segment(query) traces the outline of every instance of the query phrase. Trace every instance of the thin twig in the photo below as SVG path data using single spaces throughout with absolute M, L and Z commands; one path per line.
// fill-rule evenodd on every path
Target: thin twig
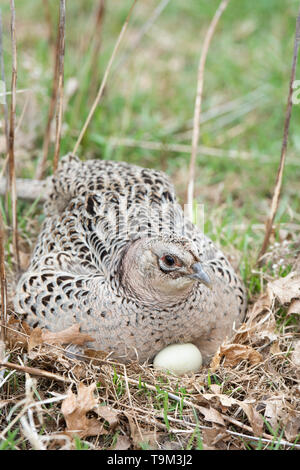
M 41 440 L 41 436 L 39 436 L 35 428 L 35 426 L 31 426 L 25 417 L 26 416 L 22 416 L 20 419 L 21 427 L 22 425 L 22 430 L 24 435 L 29 441 L 32 447 L 32 449 L 37 450 L 46 450 L 46 447 L 42 444 Z
M 7 285 L 6 281 L 5 262 L 5 255 L 4 242 L 5 238 L 4 227 L 3 219 L 1 209 L 0 212 L 0 276 L 1 298 L 1 324 L 5 326 L 1 326 L 1 339 L 5 342 L 6 335 L 6 331 L 5 327 L 7 323 Z
M 274 220 L 277 212 L 279 201 L 282 183 L 283 174 L 286 156 L 287 145 L 290 121 L 293 102 L 292 103 L 293 85 L 295 78 L 300 40 L 300 8 L 299 10 L 296 23 L 296 28 L 294 46 L 292 65 L 290 80 L 285 120 L 283 137 L 280 160 L 271 206 L 270 214 L 266 222 L 266 227 L 264 240 L 257 259 L 261 263 L 261 259 L 265 252 L 268 246 Z
M 11 193 L 12 222 L 13 238 L 13 245 L 14 259 L 17 269 L 19 270 L 20 265 L 18 243 L 18 234 L 17 211 L 16 179 L 15 172 L 14 140 L 15 134 L 16 99 L 17 64 L 16 34 L 15 29 L 15 9 L 14 0 L 10 0 L 11 16 L 11 30 L 12 52 L 12 68 L 11 91 L 10 121 L 9 126 L 9 145 L 8 149 L 9 159 L 9 189 Z
M 94 42 L 91 60 L 90 72 L 91 78 L 91 82 L 89 88 L 89 96 L 93 96 L 98 88 L 98 83 L 99 78 L 97 72 L 98 64 L 98 60 L 100 52 L 102 41 L 102 31 L 104 18 L 105 8 L 105 0 L 100 0 L 97 8 L 95 26 L 94 25 L 93 36 Z
M 38 163 L 35 177 L 39 180 L 44 179 L 49 149 L 51 134 L 51 127 L 53 119 L 55 112 L 56 102 L 57 100 L 58 82 L 59 54 L 57 52 L 59 48 L 59 42 L 60 38 L 58 29 L 57 35 L 56 46 L 54 52 L 54 64 L 51 95 L 49 107 L 46 127 L 44 136 L 43 143 L 42 155 Z
M 49 378 L 49 379 L 58 381 L 66 383 L 71 383 L 70 379 L 64 377 L 54 373 L 52 373 L 42 369 L 25 366 L 23 366 L 16 364 L 8 362 L 4 362 L 6 363 L 0 363 L 0 367 L 2 367 L 8 369 L 20 371 L 24 373 L 27 373 L 31 375 Z
M 0 101 L 3 105 L 4 126 L 4 130 L 6 146 L 6 158 L 5 162 L 8 162 L 9 154 L 8 156 L 9 148 L 9 123 L 7 99 L 7 95 L 5 75 L 4 57 L 3 50 L 3 36 L 2 23 L 2 19 L 1 8 L 0 10 L 0 64 L 1 72 L 2 90 L 4 95 Z M 4 165 L 4 171 L 6 175 L 5 186 L 5 198 L 4 205 L 6 217 L 7 221 L 9 221 L 8 196 L 9 191 L 8 190 L 9 180 L 8 173 L 8 169 L 6 165 Z
M 3 105 L 4 111 L 3 117 L 4 115 L 4 132 L 6 140 L 6 148 L 8 153 L 9 128 L 8 121 L 8 110 L 6 97 L 5 76 L 4 58 L 3 55 L 3 41 L 2 36 L 3 38 L 2 23 L 2 17 L 1 8 L 0 10 L 0 63 L 1 75 L 1 79 L 3 86 L 2 92 L 4 93 L 3 100 L 1 98 L 0 103 L 4 104 Z
M 65 40 L 65 0 L 60 0 L 59 25 L 59 41 L 57 54 L 59 54 L 58 73 L 58 93 L 56 121 L 56 130 L 55 145 L 53 163 L 53 171 L 55 172 L 57 168 L 58 164 L 60 150 L 61 134 L 62 123 L 63 109 L 63 102 L 64 80 L 64 62 Z
M 114 48 L 108 64 L 105 71 L 98 93 L 94 102 L 91 108 L 87 118 L 81 131 L 73 150 L 73 154 L 76 154 L 79 146 L 81 142 L 87 128 L 98 105 L 103 94 L 103 91 L 105 87 L 112 65 L 120 44 L 126 31 L 129 21 L 131 15 L 134 7 L 137 1 L 138 0 L 134 0 L 122 28 Z
M 198 146 L 200 125 L 200 119 L 202 100 L 205 65 L 209 47 L 218 22 L 223 12 L 226 8 L 229 0 L 222 0 L 212 20 L 205 37 L 201 54 L 198 69 L 197 90 L 195 103 L 194 116 L 191 157 L 190 162 L 188 178 L 188 184 L 186 200 L 188 207 L 188 215 L 191 221 L 192 219 L 192 208 L 194 193 L 195 167 Z

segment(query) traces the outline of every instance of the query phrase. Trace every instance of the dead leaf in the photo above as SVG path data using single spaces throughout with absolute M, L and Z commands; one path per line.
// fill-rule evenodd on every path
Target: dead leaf
M 91 336 L 85 333 L 80 333 L 80 324 L 75 324 L 70 327 L 66 329 L 59 332 L 51 332 L 47 330 L 43 330 L 42 338 L 44 343 L 53 344 L 69 344 L 82 345 L 87 342 L 96 341 Z
M 28 352 L 29 352 L 35 347 L 42 344 L 43 343 L 42 336 L 42 329 L 38 327 L 35 327 L 31 332 L 30 336 L 28 340 Z
M 283 413 L 284 403 L 284 398 L 282 397 L 270 397 L 265 403 L 265 409 L 264 416 L 266 420 L 267 420 L 274 430 L 276 430 Z
M 99 350 L 85 349 L 84 351 L 84 355 L 88 356 L 89 358 L 94 359 L 107 360 L 109 353 L 104 351 Z
M 290 273 L 285 277 L 280 278 L 268 284 L 268 290 L 272 295 L 278 299 L 281 304 L 290 303 L 294 299 L 300 299 L 300 274 L 294 271 Z
M 258 436 L 262 436 L 264 422 L 261 416 L 258 412 L 254 407 L 253 405 L 244 401 L 239 403 L 241 408 L 242 408 L 246 415 L 248 419 L 249 423 L 252 428 L 254 435 Z
M 6 335 L 7 341 L 10 347 L 19 346 L 23 346 L 27 347 L 28 337 L 27 339 L 26 334 L 30 334 L 31 329 L 29 327 L 25 322 L 21 322 L 17 319 L 13 317 L 10 317 L 7 324 L 8 328 L 7 329 Z M 23 329 L 24 331 L 21 330 Z
M 282 352 L 280 348 L 280 342 L 278 341 L 274 341 L 271 346 L 270 349 L 270 353 L 271 355 L 278 354 Z
M 92 436 L 100 434 L 107 434 L 103 424 L 99 422 L 99 420 L 95 418 L 87 418 L 86 414 L 98 407 L 97 400 L 94 395 L 94 391 L 97 385 L 94 383 L 89 386 L 85 386 L 83 383 L 79 383 L 76 395 L 69 389 L 67 398 L 62 403 L 62 407 L 61 409 L 67 425 L 66 431 L 71 432 L 81 437 Z
M 266 311 L 270 310 L 272 303 L 272 297 L 268 291 L 267 291 L 258 298 L 254 304 L 249 314 L 249 323 L 252 323 L 255 318 L 262 313 Z
M 89 335 L 85 333 L 80 333 L 80 324 L 75 324 L 70 327 L 64 330 L 57 332 L 52 332 L 48 330 L 37 327 L 32 330 L 30 336 L 28 343 L 28 348 L 29 352 L 35 347 L 44 343 L 49 344 L 69 344 L 82 345 L 87 342 L 94 341 L 94 339 Z
M 287 312 L 287 315 L 296 314 L 300 314 L 300 300 L 293 300 Z
M 204 415 L 204 418 L 206 421 L 218 424 L 225 426 L 225 423 L 223 418 L 219 412 L 213 408 L 212 407 L 208 408 L 207 408 L 200 406 L 196 408 Z
M 262 355 L 251 347 L 250 346 L 234 343 L 233 344 L 223 345 L 220 346 L 217 352 L 212 360 L 210 367 L 213 372 L 217 370 L 220 364 L 222 358 L 225 357 L 224 366 L 233 367 L 238 364 L 242 360 L 249 360 L 250 364 L 254 365 L 262 361 Z
M 293 415 L 292 417 L 291 415 L 285 427 L 284 431 L 286 439 L 290 442 L 294 442 L 297 438 L 300 432 L 300 416 L 297 416 Z
M 298 271 L 294 271 L 285 276 L 268 283 L 266 292 L 259 297 L 253 306 L 249 314 L 249 322 L 251 323 L 257 316 L 265 311 L 271 310 L 272 306 L 276 300 L 280 302 L 280 304 L 288 304 L 292 302 L 287 314 L 296 313 L 300 313 L 300 274 Z
M 209 394 L 203 394 L 203 397 L 208 400 L 210 400 L 214 398 L 217 398 L 223 407 L 227 408 L 238 403 L 240 403 L 235 399 L 230 397 L 224 394 L 218 393 L 211 394 L 207 393 Z
M 294 350 L 291 355 L 291 359 L 293 363 L 294 363 L 296 367 L 300 367 L 300 340 L 298 340 L 294 342 L 293 347 L 294 345 Z
M 224 449 L 225 444 L 226 445 L 224 441 L 229 439 L 228 435 L 225 429 L 217 426 L 213 426 L 212 428 L 205 428 L 201 430 L 203 445 L 204 450 L 217 450 Z
M 130 435 L 133 445 L 135 449 L 139 449 L 141 448 L 141 444 L 143 441 L 143 436 L 140 429 L 129 414 L 125 413 L 124 413 L 126 416 L 128 420 L 130 431 Z
M 211 384 L 210 387 L 211 392 L 214 394 L 220 394 L 221 392 L 221 386 L 217 384 Z
M 119 423 L 118 412 L 112 408 L 108 406 L 107 406 L 102 405 L 98 406 L 96 411 L 99 417 L 103 418 L 106 422 L 107 421 L 111 429 L 114 429 Z

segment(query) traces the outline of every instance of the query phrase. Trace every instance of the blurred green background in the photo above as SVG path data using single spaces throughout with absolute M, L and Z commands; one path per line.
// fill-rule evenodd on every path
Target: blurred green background
M 209 50 L 205 71 L 200 144 L 211 149 L 202 149 L 197 159 L 196 200 L 205 205 L 205 231 L 216 241 L 239 253 L 241 271 L 245 273 L 260 248 L 264 231 L 264 223 L 269 210 L 280 155 L 299 0 L 231 0 L 218 25 Z M 220 2 L 215 0 L 171 0 L 136 46 L 137 37 L 159 4 L 159 0 L 140 0 L 135 7 L 128 30 L 117 57 L 102 100 L 86 133 L 79 152 L 81 158 L 101 158 L 127 161 L 164 170 L 171 176 L 182 202 L 185 196 L 199 57 L 207 28 Z M 25 90 L 17 94 L 17 122 L 23 114 L 16 139 L 17 176 L 33 177 L 38 159 L 41 154 L 51 92 L 54 58 L 50 37 L 55 38 L 59 0 L 15 0 L 18 56 L 18 90 Z M 65 102 L 61 154 L 71 151 L 91 106 L 118 35 L 131 5 L 129 0 L 106 1 L 100 51 L 94 64 L 96 14 L 100 1 L 67 0 L 65 63 Z M 300 163 L 299 104 L 293 107 L 282 195 L 276 221 L 281 224 L 275 234 L 278 241 L 299 235 L 300 207 Z M 9 89 L 11 70 L 10 17 L 9 0 L 3 0 L 1 4 L 3 19 L 3 35 L 6 81 Z M 20 221 L 26 211 L 26 205 L 20 203 Z M 47 4 L 51 20 L 51 35 L 47 18 Z M 159 150 L 150 149 L 154 142 Z M 52 142 L 50 158 L 54 155 Z M 48 174 L 52 171 L 49 163 Z

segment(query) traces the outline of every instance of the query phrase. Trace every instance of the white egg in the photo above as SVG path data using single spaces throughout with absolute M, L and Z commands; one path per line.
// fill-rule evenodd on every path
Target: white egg
M 155 358 L 153 362 L 153 366 L 157 369 L 164 370 L 172 372 L 177 375 L 183 375 L 187 373 L 195 372 L 199 371 L 202 364 L 202 357 L 201 353 L 198 348 L 194 345 L 190 343 L 184 344 L 176 344 L 170 345 L 165 348 L 158 353 Z

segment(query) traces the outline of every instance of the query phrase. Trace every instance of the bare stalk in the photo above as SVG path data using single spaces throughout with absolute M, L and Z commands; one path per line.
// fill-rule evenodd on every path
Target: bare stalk
M 4 242 L 5 238 L 4 231 L 4 227 L 2 213 L 0 210 L 0 276 L 1 298 L 1 337 L 2 341 L 5 341 L 6 333 L 6 328 L 5 328 L 7 321 L 7 285 L 6 281 L 5 262 L 5 255 Z
M 93 32 L 94 43 L 91 61 L 91 82 L 89 92 L 90 96 L 93 96 L 97 89 L 98 84 L 97 71 L 98 59 L 101 47 L 102 41 L 102 31 L 105 9 L 105 0 L 100 0 L 99 3 L 96 14 L 96 18 L 95 25 Z
M 8 141 L 9 137 L 8 133 L 9 131 L 8 118 L 8 110 L 6 97 L 5 78 L 5 69 L 4 65 L 3 48 L 3 43 L 2 36 L 3 38 L 2 23 L 2 19 L 1 8 L 0 11 L 0 62 L 1 76 L 1 80 L 3 84 L 3 90 L 4 95 L 0 101 L 3 105 L 4 113 L 4 131 L 6 139 L 6 146 L 8 150 Z
M 222 0 L 211 22 L 205 37 L 200 58 L 198 70 L 197 89 L 194 112 L 192 143 L 192 148 L 191 155 L 188 178 L 188 184 L 186 200 L 188 207 L 188 215 L 191 221 L 192 219 L 192 207 L 194 195 L 195 166 L 199 139 L 200 123 L 200 119 L 202 100 L 205 65 L 209 47 L 217 25 L 220 18 L 223 12 L 227 7 L 229 0 Z
M 52 88 L 49 108 L 48 113 L 47 122 L 44 136 L 43 143 L 42 155 L 38 163 L 35 176 L 39 181 L 45 177 L 46 166 L 49 150 L 50 141 L 51 127 L 53 119 L 55 113 L 55 109 L 57 97 L 58 83 L 58 72 L 59 54 L 57 54 L 59 47 L 59 30 L 58 30 L 56 42 L 56 46 L 54 52 L 54 66 L 53 73 Z
M 300 8 L 299 10 L 296 23 L 296 29 L 292 64 L 288 96 L 282 144 L 280 160 L 271 205 L 270 213 L 266 223 L 265 235 L 263 243 L 257 259 L 260 264 L 262 264 L 262 258 L 265 253 L 268 246 L 270 237 L 272 230 L 274 221 L 278 207 L 281 190 L 283 174 L 286 157 L 287 144 L 293 101 L 292 103 L 293 85 L 295 78 L 300 38 Z
M 18 270 L 20 266 L 18 244 L 18 235 L 17 212 L 16 178 L 15 171 L 14 141 L 15 133 L 16 98 L 17 65 L 16 33 L 15 32 L 15 9 L 14 0 L 10 0 L 11 16 L 11 30 L 12 52 L 12 68 L 11 91 L 10 119 L 9 126 L 9 139 L 8 143 L 9 165 L 9 189 L 11 193 L 12 220 L 13 240 L 13 247 L 14 259 Z
M 2 363 L 0 361 L 0 368 L 15 370 L 30 374 L 34 376 L 46 377 L 52 380 L 61 381 L 61 382 L 70 383 L 69 379 L 64 377 L 57 374 L 52 373 L 48 371 L 37 368 L 32 367 L 24 366 L 17 364 L 8 362 Z
M 134 7 L 137 1 L 138 0 L 133 0 L 133 2 L 126 19 L 120 33 L 107 66 L 97 95 L 82 129 L 74 147 L 73 154 L 76 154 L 79 146 L 95 111 L 98 105 L 103 94 L 112 65 L 120 44 L 126 31 L 129 21 L 131 15 Z
M 62 124 L 63 108 L 63 97 L 64 75 L 64 62 L 65 40 L 65 0 L 60 0 L 59 27 L 59 40 L 58 49 L 57 53 L 59 54 L 58 71 L 58 94 L 56 121 L 56 131 L 55 144 L 53 164 L 53 171 L 55 172 L 58 165 L 59 155 L 60 151 L 61 133 Z
M 4 204 L 7 221 L 11 218 L 9 217 L 8 200 L 8 186 L 9 182 L 8 177 L 8 170 L 7 165 L 8 159 L 9 137 L 9 122 L 7 101 L 6 97 L 7 95 L 5 75 L 4 59 L 3 50 L 3 40 L 2 21 L 1 8 L 0 11 L 0 61 L 1 75 L 1 79 L 3 86 L 3 94 L 4 92 L 3 100 L 0 100 L 0 104 L 2 102 L 3 106 L 4 126 L 4 131 L 6 142 L 6 153 L 7 151 L 6 159 L 3 166 L 3 174 L 6 173 L 6 183 L 5 200 Z

